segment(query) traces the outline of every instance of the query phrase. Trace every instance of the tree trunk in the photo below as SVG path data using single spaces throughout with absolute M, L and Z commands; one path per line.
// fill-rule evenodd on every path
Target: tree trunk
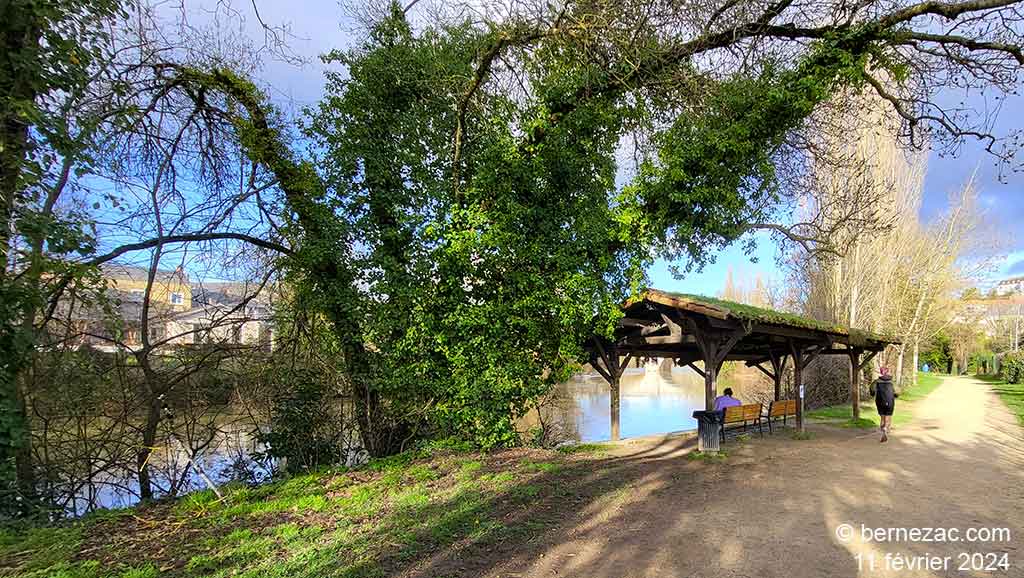
M 155 448 L 157 432 L 161 416 L 161 405 L 158 396 L 152 394 L 149 400 L 145 425 L 143 430 L 142 445 L 137 453 L 137 469 L 140 497 L 142 501 L 151 501 L 154 497 L 152 479 L 150 473 L 149 460 Z
M 20 105 L 35 102 L 37 95 L 35 88 L 39 86 L 36 53 L 40 40 L 40 17 L 36 11 L 5 3 L 3 11 L 4 26 L 0 27 L 0 44 L 5 55 L 0 61 L 0 92 L 6 100 L 0 118 L 0 287 L 6 291 L 9 277 L 14 219 L 18 200 L 24 193 L 25 164 L 29 150 L 29 128 Z M 26 384 L 22 380 L 33 343 L 23 335 L 17 335 L 23 327 L 16 318 L 0 318 L 0 330 L 9 335 L 0 335 L 0 340 L 9 347 L 0 353 L 5 359 L 5 366 L 0 372 L 0 401 L 4 406 L 0 411 L 12 416 L 0 434 L 8 447 L 0 448 L 0 460 L 4 461 L 13 456 L 15 483 L 20 492 L 27 497 L 35 495 L 35 482 L 31 455 Z
M 911 385 L 917 385 L 917 377 L 919 362 L 919 339 L 915 339 L 913 345 L 913 365 L 911 377 Z
M 905 345 L 901 344 L 898 348 L 899 352 L 897 359 L 897 364 L 895 374 L 896 386 L 900 388 L 902 381 L 902 372 L 905 350 Z

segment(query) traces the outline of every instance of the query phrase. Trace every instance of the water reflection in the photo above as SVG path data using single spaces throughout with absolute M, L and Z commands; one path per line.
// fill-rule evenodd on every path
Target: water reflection
M 216 419 L 203 450 L 197 453 L 184 442 L 182 436 L 189 429 L 185 426 L 163 436 L 148 462 L 155 491 L 158 496 L 179 495 L 221 484 L 229 480 L 243 480 L 253 484 L 268 479 L 274 462 L 257 461 L 254 457 L 267 449 L 258 439 L 256 428 L 248 415 L 225 413 Z M 99 472 L 77 484 L 80 488 L 64 507 L 71 514 L 80 515 L 97 508 L 119 508 L 133 505 L 139 501 L 139 484 L 134 472 L 121 469 Z M 170 428 L 173 424 L 165 423 L 165 428 Z
M 640 367 L 629 367 L 621 378 L 620 403 L 620 435 L 624 438 L 671 432 L 695 430 L 697 426 L 692 416 L 692 411 L 704 408 L 704 380 L 691 369 L 676 367 L 669 360 L 648 362 Z M 608 383 L 596 373 L 585 372 L 558 386 L 554 399 L 543 410 L 545 424 L 560 426 L 566 437 L 582 442 L 610 440 L 610 393 Z M 727 385 L 733 388 L 737 397 L 743 400 L 746 392 L 745 380 L 722 379 L 719 384 L 720 390 Z M 537 421 L 535 417 L 528 425 L 534 425 Z

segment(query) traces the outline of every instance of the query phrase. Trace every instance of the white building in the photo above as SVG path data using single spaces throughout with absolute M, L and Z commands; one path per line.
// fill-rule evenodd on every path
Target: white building
M 998 295 L 1011 295 L 1024 294 L 1024 276 L 1009 278 L 998 282 L 994 288 L 994 292 Z

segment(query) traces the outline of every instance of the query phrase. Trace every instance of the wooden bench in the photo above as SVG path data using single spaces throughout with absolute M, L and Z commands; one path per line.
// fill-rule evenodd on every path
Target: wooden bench
M 749 425 L 758 425 L 760 435 L 763 437 L 763 424 L 765 417 L 762 415 L 763 407 L 761 403 L 727 407 L 726 406 L 720 429 L 720 440 L 724 441 L 725 433 L 727 426 L 734 425 L 734 429 L 742 425 L 744 432 Z
M 797 411 L 797 400 L 778 400 L 770 403 L 768 411 L 764 417 L 768 423 L 770 433 L 773 433 L 773 420 L 777 420 L 780 416 L 783 420 L 783 425 L 786 425 L 787 416 L 795 416 Z

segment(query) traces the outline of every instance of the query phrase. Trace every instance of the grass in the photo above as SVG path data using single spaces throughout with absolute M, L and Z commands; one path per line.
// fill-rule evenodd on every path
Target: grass
M 304 577 L 371 578 L 387 576 L 457 543 L 466 555 L 491 556 L 503 549 L 519 547 L 549 530 L 559 517 L 573 513 L 558 505 L 600 499 L 621 489 L 624 485 L 614 468 L 597 468 L 606 474 L 595 482 L 592 474 L 604 446 L 587 444 L 572 451 L 518 450 L 488 454 L 446 450 L 402 455 L 375 461 L 360 469 L 336 469 L 296 476 L 260 487 L 225 486 L 222 500 L 206 490 L 175 501 L 97 514 L 60 525 L 40 527 L 19 526 L 0 529 L 0 576 L 77 578 L 226 577 Z
M 993 386 L 993 390 L 997 393 L 1005 404 L 1016 416 L 1021 425 L 1024 426 L 1024 383 L 1011 384 L 997 376 L 980 376 L 978 378 L 989 383 Z
M 861 402 L 860 409 L 860 418 L 854 421 L 850 404 L 845 404 L 820 408 L 807 412 L 807 418 L 843 427 L 868 429 L 877 428 L 881 422 L 873 401 Z M 912 421 L 912 411 L 906 402 L 913 402 L 924 398 L 937 388 L 942 382 L 942 377 L 938 374 L 918 372 L 918 384 L 904 388 L 901 392 L 896 404 L 893 419 L 893 425 L 903 425 Z
M 713 463 L 723 461 L 727 459 L 728 455 L 727 451 L 722 451 L 706 453 L 696 450 L 685 454 L 687 460 L 692 461 L 700 461 Z
M 588 453 L 595 454 L 606 453 L 609 448 L 609 444 L 593 443 L 580 443 L 578 444 L 565 445 L 557 448 L 557 451 L 564 454 Z

